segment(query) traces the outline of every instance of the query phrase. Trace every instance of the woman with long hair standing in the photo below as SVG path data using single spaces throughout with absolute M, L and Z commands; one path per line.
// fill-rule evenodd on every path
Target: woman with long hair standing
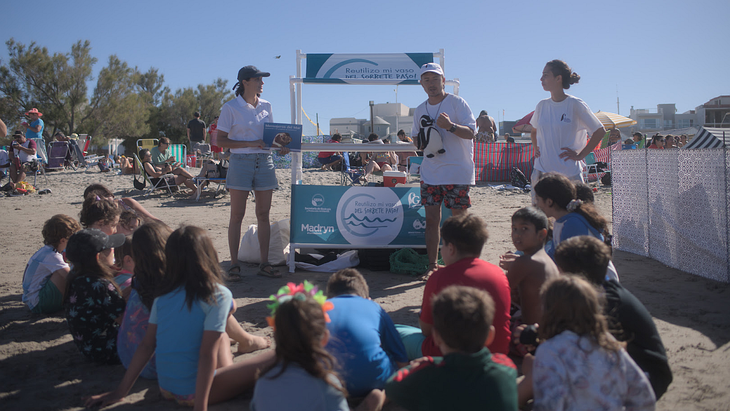
M 551 172 L 561 173 L 573 181 L 582 182 L 581 162 L 601 141 L 606 132 L 603 126 L 584 101 L 565 92 L 571 85 L 579 82 L 580 78 L 563 60 L 552 60 L 545 65 L 540 81 L 544 90 L 550 92 L 550 97 L 539 102 L 530 123 L 533 127 L 531 138 L 535 153 L 535 166 L 531 178 L 533 188 L 544 173 Z M 591 139 L 586 143 L 589 134 Z M 536 200 L 533 194 L 533 205 Z
M 261 261 L 257 275 L 275 278 L 282 277 L 268 262 L 270 231 L 269 217 L 273 192 L 278 186 L 271 151 L 265 147 L 263 139 L 264 123 L 273 122 L 271 103 L 260 98 L 264 83 L 263 78 L 271 75 L 267 72 L 263 72 L 252 66 L 245 66 L 239 70 L 237 83 L 234 87 L 236 98 L 226 103 L 222 108 L 218 123 L 217 134 L 217 146 L 231 149 L 231 154 L 227 179 L 227 184 L 230 194 L 231 209 L 228 236 L 231 264 L 228 270 L 229 277 L 240 278 L 241 269 L 238 260 L 242 221 L 245 215 L 247 200 L 250 190 L 255 192 L 255 210 L 257 219 Z M 284 146 L 280 150 L 281 155 L 287 154 L 290 150 Z

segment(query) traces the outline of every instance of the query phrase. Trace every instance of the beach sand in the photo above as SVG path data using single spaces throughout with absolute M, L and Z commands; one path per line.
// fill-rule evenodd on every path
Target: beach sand
M 124 374 L 123 366 L 100 366 L 86 362 L 73 343 L 61 312 L 53 316 L 33 315 L 21 301 L 23 271 L 30 256 L 42 245 L 41 226 L 52 215 L 62 213 L 78 218 L 84 187 L 96 181 L 106 185 L 118 196 L 132 196 L 153 214 L 174 228 L 181 224 L 197 225 L 207 229 L 218 251 L 222 268 L 228 267 L 227 227 L 229 216 L 229 196 L 205 193 L 200 201 L 185 200 L 185 194 L 168 195 L 160 192 L 145 198 L 132 189 L 132 177 L 88 171 L 48 173 L 49 185 L 40 177 L 39 188 L 52 188 L 53 194 L 1 198 L 0 245 L 0 410 L 75 410 L 83 408 L 82 397 L 114 389 Z M 728 284 L 714 282 L 667 267 L 655 260 L 615 250 L 614 260 L 623 284 L 643 302 L 654 317 L 667 350 L 675 380 L 657 406 L 657 410 L 730 410 L 730 288 Z M 239 308 L 235 315 L 246 330 L 258 335 L 273 336 L 265 321 L 267 297 L 287 282 L 309 280 L 323 287 L 330 274 L 298 271 L 279 280 L 256 276 L 256 266 L 243 267 L 244 281 L 229 284 Z M 490 236 L 481 258 L 496 264 L 500 254 L 513 249 L 510 238 L 510 216 L 517 209 L 529 204 L 529 194 L 496 190 L 486 184 L 480 184 L 471 191 L 473 206 L 470 211 L 484 218 L 488 225 Z M 372 298 L 383 306 L 396 323 L 417 325 L 424 284 L 409 276 L 361 270 L 369 284 Z M 180 409 L 175 405 L 161 398 L 156 382 L 139 379 L 124 402 L 114 405 L 114 409 Z M 271 221 L 288 218 L 290 213 L 289 170 L 277 170 L 281 189 L 275 190 Z M 304 184 L 339 184 L 338 173 L 305 169 Z M 251 392 L 225 403 L 212 406 L 213 410 L 247 410 Z M 601 189 L 596 195 L 598 208 L 610 221 L 611 213 L 610 187 Z M 250 204 L 243 225 L 244 229 L 256 221 Z M 385 409 L 400 409 L 390 404 Z

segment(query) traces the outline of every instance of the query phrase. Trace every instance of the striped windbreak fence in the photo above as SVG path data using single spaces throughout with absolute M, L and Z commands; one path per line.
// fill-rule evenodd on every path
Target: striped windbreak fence
M 532 144 L 492 142 L 487 143 L 481 142 L 474 142 L 474 153 L 475 173 L 477 181 L 509 181 L 512 167 L 518 167 L 525 175 L 529 179 L 532 172 L 534 161 L 534 151 Z

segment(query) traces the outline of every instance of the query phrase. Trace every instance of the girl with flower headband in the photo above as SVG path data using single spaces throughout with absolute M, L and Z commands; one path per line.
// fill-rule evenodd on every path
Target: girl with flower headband
M 537 205 L 548 217 L 554 218 L 552 242 L 545 247 L 547 252 L 553 259 L 556 246 L 563 241 L 576 236 L 589 235 L 597 238 L 605 242 L 610 246 L 610 236 L 607 221 L 597 210 L 593 204 L 577 199 L 577 193 L 574 184 L 564 175 L 557 173 L 546 173 L 537 183 L 534 187 Z M 613 263 L 609 263 L 607 275 L 610 279 L 619 280 Z
M 343 381 L 335 371 L 337 361 L 324 349 L 330 336 L 325 323 L 329 320 L 326 312 L 332 309 L 332 303 L 327 301 L 322 291 L 306 281 L 298 285 L 290 283 L 280 289 L 278 293 L 269 298 L 274 302 L 268 306 L 272 311 L 272 316 L 267 319 L 274 329 L 274 338 L 276 342 L 276 362 L 257 381 L 250 409 L 257 411 L 298 409 L 296 410 L 349 410 Z M 383 391 L 367 396 L 357 409 L 362 410 L 380 410 L 384 401 Z
M 130 363 L 122 381 L 115 391 L 90 397 L 86 401 L 86 406 L 106 405 L 121 401 L 127 394 L 151 357 L 155 353 L 159 387 L 163 397 L 173 400 L 182 405 L 194 406 L 196 410 L 206 410 L 208 405 L 228 400 L 251 388 L 259 371 L 274 362 L 274 353 L 269 351 L 233 364 L 228 335 L 225 331 L 232 306 L 232 294 L 223 284 L 216 251 L 205 230 L 191 226 L 183 226 L 170 235 L 165 246 L 165 273 L 151 308 L 147 330 Z
M 79 221 L 84 228 L 96 228 L 108 235 L 112 235 L 117 233 L 117 227 L 119 223 L 120 215 L 122 210 L 115 201 L 107 199 L 91 194 L 85 198 L 79 216 Z

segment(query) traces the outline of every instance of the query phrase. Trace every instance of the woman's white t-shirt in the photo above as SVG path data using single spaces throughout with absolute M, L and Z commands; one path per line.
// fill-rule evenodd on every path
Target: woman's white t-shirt
M 247 102 L 240 95 L 223 105 L 218 122 L 217 130 L 228 133 L 228 138 L 232 140 L 241 141 L 250 141 L 263 140 L 264 124 L 273 122 L 273 117 L 271 105 L 268 101 L 259 98 L 256 108 Z M 235 154 L 266 153 L 270 153 L 270 150 L 251 147 L 244 148 L 232 148 L 230 151 Z
M 567 95 L 566 99 L 560 102 L 556 102 L 549 98 L 539 101 L 530 123 L 535 128 L 540 155 L 535 161 L 535 168 L 542 172 L 557 172 L 569 177 L 581 174 L 582 161 L 566 160 L 559 157 L 565 147 L 579 152 L 586 146 L 589 134 L 590 135 L 603 126 L 590 109 L 587 104 L 577 97 Z

